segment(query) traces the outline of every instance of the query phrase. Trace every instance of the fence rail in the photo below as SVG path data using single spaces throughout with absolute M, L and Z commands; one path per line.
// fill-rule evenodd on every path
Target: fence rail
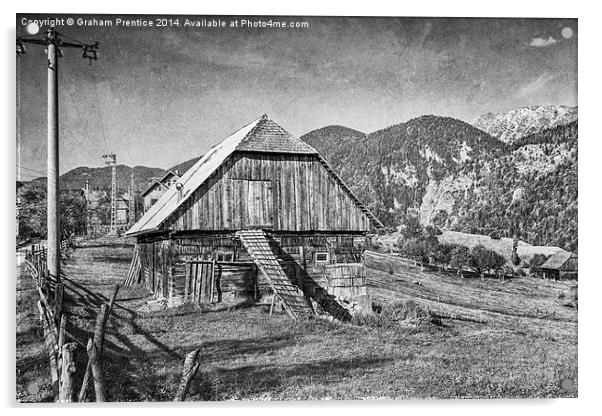
M 96 401 L 105 401 L 105 397 L 101 371 L 101 354 L 105 328 L 120 285 L 116 285 L 109 305 L 103 304 L 98 315 L 94 336 L 89 341 L 87 352 L 89 356 L 85 376 L 79 393 L 76 397 L 75 374 L 77 370 L 74 355 L 80 343 L 67 332 L 68 326 L 68 316 L 64 311 L 64 297 L 65 287 L 61 281 L 55 277 L 49 275 L 46 262 L 47 256 L 47 249 L 42 243 L 31 247 L 26 253 L 24 267 L 33 278 L 39 297 L 37 304 L 44 338 L 44 342 L 48 355 L 53 394 L 56 402 L 66 402 L 85 401 L 87 388 L 92 372 Z M 68 254 L 69 249 L 73 247 L 71 238 L 60 242 L 61 253 Z M 66 342 L 67 336 L 71 337 L 71 342 Z

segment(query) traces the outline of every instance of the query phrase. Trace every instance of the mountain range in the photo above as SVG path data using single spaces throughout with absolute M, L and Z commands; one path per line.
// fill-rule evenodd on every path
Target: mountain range
M 558 105 L 548 105 L 544 106 L 531 106 L 509 111 L 504 113 L 487 113 L 482 115 L 471 124 L 506 143 L 512 143 L 519 138 L 534 134 L 555 126 L 567 124 L 578 119 L 578 112 L 577 107 L 573 107 Z
M 426 115 L 367 134 L 344 126 L 333 125 L 314 130 L 300 137 L 321 153 L 353 191 L 387 227 L 396 227 L 406 222 L 409 216 L 418 216 L 422 224 L 430 224 L 456 231 L 489 235 L 516 236 L 532 244 L 556 246 L 577 252 L 577 150 L 578 126 L 577 107 L 547 106 L 527 107 L 498 114 L 486 113 L 470 124 L 450 117 Z M 111 167 L 92 168 L 79 167 L 60 176 L 61 188 L 82 188 L 87 177 L 93 189 L 110 189 Z M 117 168 L 118 190 L 128 190 L 132 171 L 137 191 L 145 190 L 152 178 L 160 177 L 168 170 L 140 166 L 130 167 L 120 164 Z M 198 160 L 200 156 L 169 168 L 184 173 Z
M 166 170 L 161 168 L 154 167 L 138 166 L 131 167 L 121 164 L 116 166 L 117 172 L 117 188 L 119 192 L 124 192 L 128 191 L 131 183 L 131 175 L 134 174 L 134 189 L 138 192 L 142 192 L 149 186 L 153 179 L 160 178 L 169 170 L 182 174 L 198 161 L 201 156 L 199 156 L 176 165 Z M 84 188 L 87 180 L 91 190 L 110 190 L 112 169 L 110 166 L 98 167 L 86 167 L 82 166 L 71 170 L 59 176 L 60 188 L 66 190 L 79 190 Z M 39 177 L 30 182 L 39 183 L 44 186 L 46 179 L 45 177 Z
M 330 126 L 315 130 L 301 137 L 321 153 L 360 199 L 364 201 L 385 225 L 395 227 L 407 222 L 407 216 L 418 216 L 422 224 L 430 224 L 456 231 L 488 235 L 516 236 L 532 244 L 557 246 L 567 250 L 577 251 L 577 108 L 558 106 L 542 106 L 515 110 L 507 113 L 480 117 L 474 125 L 449 117 L 423 116 L 368 134 L 340 126 Z M 488 121 L 487 130 L 501 136 L 493 135 L 477 127 L 484 127 L 484 120 Z

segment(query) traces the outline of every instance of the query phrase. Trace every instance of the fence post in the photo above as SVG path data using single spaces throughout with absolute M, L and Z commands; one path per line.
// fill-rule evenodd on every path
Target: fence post
M 65 345 L 66 328 L 67 320 L 66 316 L 63 314 L 62 316 L 61 314 L 60 322 L 58 338 L 58 345 L 59 349 L 62 349 L 63 345 Z
M 66 403 L 73 402 L 75 398 L 74 391 L 74 375 L 76 371 L 76 367 L 74 357 L 74 352 L 77 347 L 77 343 L 68 343 L 62 346 L 62 360 L 61 381 L 59 395 L 59 402 Z
M 107 322 L 109 318 L 113 308 L 117 296 L 118 290 L 119 292 L 120 287 L 119 283 L 116 283 L 114 286 L 112 294 L 109 302 L 108 309 L 108 314 L 106 318 Z
M 87 349 L 89 357 L 81 388 L 78 397 L 78 402 L 85 402 L 87 395 L 87 389 L 91 374 L 94 378 L 95 390 L 97 384 L 95 372 L 96 370 L 98 377 L 101 377 L 100 370 L 99 356 L 102 350 L 102 344 L 104 340 L 104 331 L 107 320 L 108 305 L 102 304 L 98 313 L 95 326 L 93 341 L 90 339 L 93 343 L 93 348 L 88 347 Z M 104 401 L 104 391 L 102 388 L 102 379 L 99 383 L 100 394 L 102 394 L 102 400 L 99 400 L 97 392 L 97 401 Z M 114 297 L 116 295 L 118 287 L 114 292 Z
M 61 320 L 60 319 L 62 313 L 63 305 L 64 287 L 62 283 L 56 283 L 55 287 L 54 298 L 54 315 L 57 320 Z
M 200 365 L 199 358 L 200 349 L 196 349 L 186 355 L 180 383 L 178 389 L 177 393 L 174 399 L 175 402 L 184 401 L 190 385 L 191 380 L 193 379 L 197 372 Z
M 87 350 L 89 357 L 89 361 L 93 378 L 96 400 L 96 402 L 105 402 L 104 385 L 102 377 L 102 372 L 100 363 L 98 355 L 98 351 L 96 346 L 90 337 L 88 341 Z

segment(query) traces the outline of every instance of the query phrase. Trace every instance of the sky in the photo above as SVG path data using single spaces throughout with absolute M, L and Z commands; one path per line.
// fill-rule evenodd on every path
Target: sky
M 577 19 L 374 18 L 271 17 L 275 20 L 307 22 L 309 27 L 290 28 L 183 27 L 184 21 L 218 20 L 216 16 L 165 16 L 177 20 L 180 27 L 106 27 L 56 26 L 59 33 L 83 41 L 100 41 L 99 59 L 89 64 L 77 49 L 65 48 L 59 63 L 60 173 L 81 166 L 104 166 L 103 154 L 115 152 L 118 164 L 166 168 L 202 154 L 236 130 L 265 113 L 296 137 L 323 126 L 338 124 L 367 133 L 426 114 L 449 116 L 469 122 L 486 112 L 500 112 L 532 105 L 577 105 Z M 43 46 L 26 45 L 27 53 L 17 58 L 17 161 L 23 181 L 44 175 L 46 164 L 46 59 Z M 27 19 L 78 18 L 92 19 L 93 15 L 26 15 Z M 21 15 L 17 15 L 17 36 L 26 35 Z M 155 20 L 153 16 L 120 17 L 125 20 Z M 95 16 L 97 20 L 114 20 L 119 16 Z M 249 17 L 249 21 L 269 21 L 270 17 Z M 222 16 L 227 24 L 242 17 Z

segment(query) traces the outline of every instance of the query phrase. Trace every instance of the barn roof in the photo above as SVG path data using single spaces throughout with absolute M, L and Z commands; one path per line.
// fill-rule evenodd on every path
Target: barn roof
M 135 235 L 155 231 L 208 179 L 233 152 L 238 151 L 277 153 L 311 154 L 316 156 L 357 205 L 372 221 L 377 226 L 383 227 L 378 220 L 357 198 L 314 148 L 288 133 L 280 126 L 264 115 L 235 132 L 223 141 L 214 147 L 181 176 L 178 181 L 181 185 L 181 195 L 179 199 L 177 186 L 170 187 L 130 230 L 125 235 Z
M 561 270 L 564 265 L 572 258 L 577 256 L 573 253 L 565 251 L 557 253 L 553 255 L 543 264 L 539 267 L 542 269 Z
M 236 150 L 245 151 L 276 153 L 311 154 L 319 154 L 316 150 L 306 143 L 294 137 L 280 126 L 271 120 L 266 117 L 258 124 L 251 134 L 247 137 L 237 146 Z

